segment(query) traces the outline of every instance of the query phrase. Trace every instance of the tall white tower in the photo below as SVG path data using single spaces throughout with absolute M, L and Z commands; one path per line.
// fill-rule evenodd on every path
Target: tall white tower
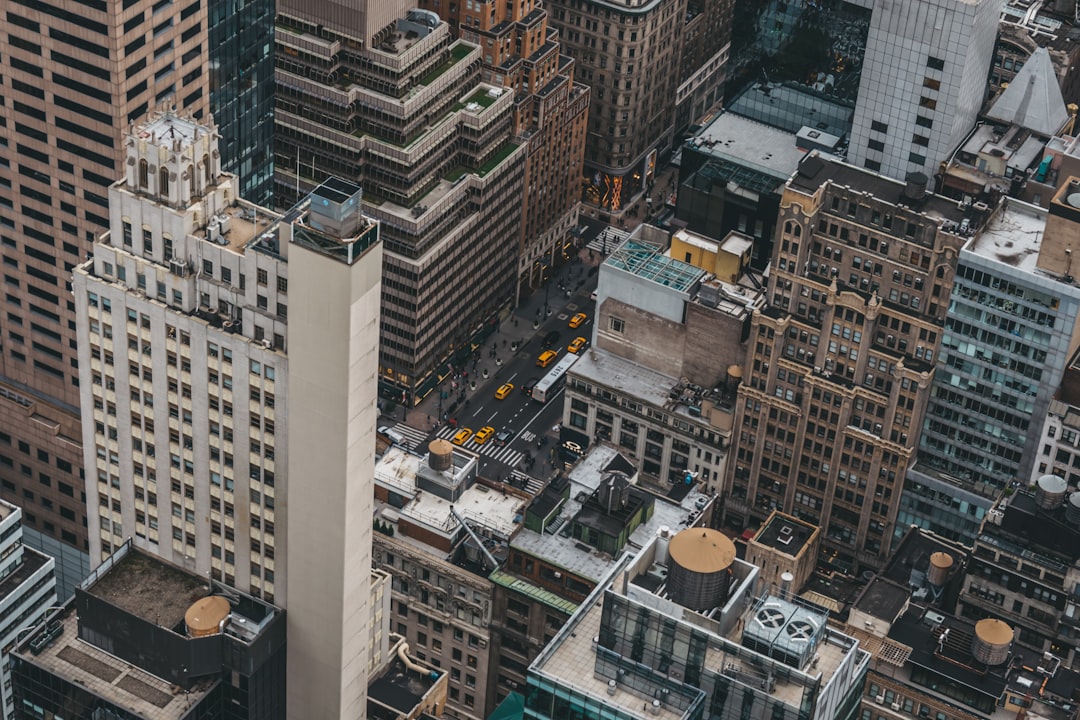
M 931 176 L 974 126 L 986 92 L 1002 0 L 876 0 L 872 14 L 848 154 L 849 162 L 903 181 L 912 171 Z
M 331 179 L 311 193 L 306 213 L 292 224 L 292 236 L 288 248 L 292 292 L 289 331 L 290 438 L 294 449 L 289 458 L 289 505 L 288 718 L 352 719 L 365 717 L 370 646 L 371 554 L 382 249 L 377 225 L 360 214 L 360 187 Z

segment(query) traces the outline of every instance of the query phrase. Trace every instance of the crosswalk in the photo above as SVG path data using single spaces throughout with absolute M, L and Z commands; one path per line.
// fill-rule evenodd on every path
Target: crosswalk
M 392 429 L 406 438 L 406 447 L 411 451 L 420 450 L 424 450 L 423 445 L 431 434 L 403 423 L 397 423 Z
M 514 468 L 524 458 L 524 453 L 508 447 L 499 447 L 495 442 L 494 438 L 490 438 L 486 443 L 479 445 L 471 439 L 464 444 L 463 448 Z M 405 445 L 410 451 L 427 452 L 426 442 L 432 434 L 399 422 L 392 429 L 407 439 Z M 449 440 L 456 434 L 457 429 L 444 424 L 436 433 L 437 437 Z
M 483 444 L 479 446 L 471 437 L 462 447 L 470 451 L 482 455 L 514 468 L 524 457 L 524 453 L 513 449 L 508 446 L 500 447 L 496 444 L 493 437 Z M 457 433 L 458 428 L 443 426 L 437 432 L 438 437 L 449 440 Z
M 629 232 L 625 230 L 609 226 L 588 243 L 586 247 L 598 253 L 609 253 L 621 244 L 628 237 Z

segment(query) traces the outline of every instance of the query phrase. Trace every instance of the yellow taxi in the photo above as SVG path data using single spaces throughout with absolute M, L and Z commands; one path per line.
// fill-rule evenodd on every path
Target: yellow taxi
M 570 320 L 568 324 L 569 328 L 577 328 L 585 322 L 587 318 L 587 313 L 576 313 Z
M 464 445 L 473 434 L 470 428 L 462 428 L 452 437 L 452 443 L 459 446 Z
M 577 337 L 569 344 L 567 349 L 570 354 L 577 354 L 586 344 L 588 340 L 584 337 Z
M 495 393 L 495 398 L 499 400 L 504 400 L 513 390 L 515 386 L 511 383 L 505 383 L 498 388 Z
M 553 350 L 545 350 L 538 358 L 536 364 L 540 367 L 545 368 L 553 362 L 557 356 L 557 351 Z
M 479 445 L 484 444 L 491 436 L 495 431 L 493 427 L 489 426 L 485 426 L 476 433 L 473 439 Z

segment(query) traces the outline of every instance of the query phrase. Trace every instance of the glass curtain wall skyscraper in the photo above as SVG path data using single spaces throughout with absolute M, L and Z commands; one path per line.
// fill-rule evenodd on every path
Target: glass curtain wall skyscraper
M 240 197 L 260 205 L 270 206 L 273 189 L 273 108 L 274 76 L 273 29 L 275 7 L 273 0 L 254 0 L 243 2 L 228 0 L 210 0 L 208 10 L 210 109 L 221 136 L 222 169 L 238 176 Z

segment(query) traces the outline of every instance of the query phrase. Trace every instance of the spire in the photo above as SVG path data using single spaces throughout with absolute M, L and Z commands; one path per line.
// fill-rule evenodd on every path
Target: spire
M 1049 53 L 1044 47 L 1035 50 L 1010 84 L 994 101 L 987 114 L 989 118 L 1025 128 L 1039 134 L 1050 136 L 1055 135 L 1069 118 Z

